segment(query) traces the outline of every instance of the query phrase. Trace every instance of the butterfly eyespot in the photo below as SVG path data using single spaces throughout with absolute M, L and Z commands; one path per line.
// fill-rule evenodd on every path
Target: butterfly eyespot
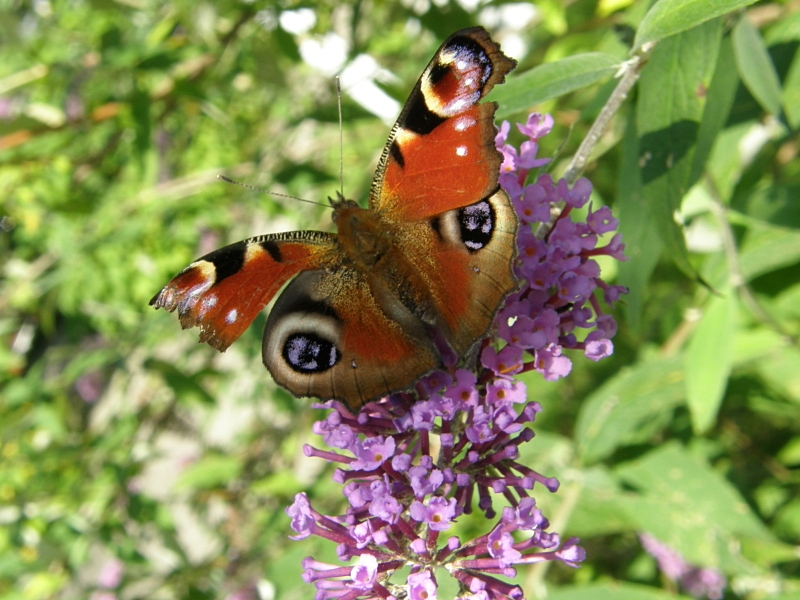
M 485 200 L 458 210 L 458 221 L 460 228 L 460 235 L 462 241 L 469 251 L 473 252 L 481 249 L 487 245 L 491 240 L 494 229 L 495 221 L 495 216 L 494 211 L 490 203 Z
M 335 366 L 341 358 L 341 354 L 332 342 L 311 332 L 292 333 L 286 340 L 283 347 L 283 357 L 287 364 L 295 371 L 302 374 L 321 373 Z

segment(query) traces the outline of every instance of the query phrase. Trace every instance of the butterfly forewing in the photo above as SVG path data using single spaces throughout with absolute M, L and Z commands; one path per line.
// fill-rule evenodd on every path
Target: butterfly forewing
M 301 271 L 325 267 L 333 268 L 338 260 L 336 235 L 321 232 L 307 231 L 259 236 L 235 243 L 210 253 L 195 261 L 174 278 L 150 301 L 150 305 L 172 312 L 177 309 L 183 329 L 197 326 L 201 329 L 200 340 L 223 352 L 240 336 L 286 282 Z
M 479 101 L 515 67 L 515 62 L 504 55 L 484 29 L 474 28 L 457 32 L 444 42 L 421 76 L 394 127 L 383 153 L 371 191 L 370 206 L 395 227 L 400 243 L 394 245 L 402 258 L 395 258 L 393 264 L 413 264 L 415 273 L 401 278 L 401 282 L 413 278 L 424 281 L 428 299 L 420 303 L 433 318 L 431 323 L 443 332 L 447 341 L 459 355 L 463 355 L 478 338 L 485 336 L 502 301 L 518 285 L 510 268 L 516 253 L 515 237 L 518 221 L 507 195 L 497 185 L 502 156 L 495 146 L 494 103 Z
M 495 192 L 502 157 L 495 147 L 494 103 L 478 103 L 517 63 L 504 55 L 483 28 L 473 28 L 456 32 L 444 42 L 423 73 L 407 101 L 383 151 L 371 192 L 370 207 L 387 215 L 392 219 L 417 220 L 474 203 L 487 197 Z

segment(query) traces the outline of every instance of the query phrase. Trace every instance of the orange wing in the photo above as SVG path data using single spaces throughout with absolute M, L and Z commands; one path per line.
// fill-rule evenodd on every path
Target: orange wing
M 496 189 L 502 157 L 495 147 L 494 103 L 478 103 L 496 84 L 503 83 L 505 74 L 515 67 L 517 62 L 505 56 L 483 28 L 477 27 L 456 32 L 447 39 L 426 68 L 406 103 L 383 151 L 370 196 L 370 207 L 394 221 L 420 220 L 454 209 L 470 205 L 491 195 Z
M 333 268 L 340 258 L 336 236 L 316 231 L 302 231 L 254 237 L 219 249 L 195 261 L 174 278 L 150 301 L 150 305 L 172 312 L 177 309 L 182 327 L 186 329 L 196 326 L 200 327 L 200 342 L 205 342 L 219 351 L 225 351 L 247 328 L 258 314 L 289 279 L 305 269 Z
M 344 266 L 335 272 L 317 271 L 300 273 L 283 291 L 270 312 L 265 330 L 262 349 L 264 362 L 276 382 L 297 396 L 313 396 L 325 399 L 340 399 L 354 410 L 368 402 L 397 391 L 408 389 L 415 381 L 441 364 L 441 360 L 420 320 L 398 301 L 389 290 L 381 292 L 381 282 L 371 282 L 367 272 Z
M 516 254 L 517 216 L 506 193 L 499 188 L 496 193 L 477 203 L 439 215 L 428 222 L 407 223 L 398 227 L 404 237 L 414 241 L 397 246 L 404 256 L 403 264 L 411 265 L 415 277 L 425 282 L 431 305 L 432 324 L 443 333 L 446 340 L 459 357 L 463 357 L 474 343 L 488 334 L 497 312 L 506 296 L 519 286 L 511 268 Z
M 412 287 L 427 290 L 414 300 L 424 321 L 437 327 L 457 354 L 463 357 L 475 342 L 486 335 L 504 298 L 518 286 L 511 269 L 516 252 L 517 218 L 507 195 L 497 186 L 502 156 L 495 146 L 494 103 L 480 101 L 517 64 L 505 55 L 482 27 L 455 32 L 442 45 L 421 76 L 394 127 L 380 160 L 369 203 L 396 232 L 394 268 L 400 275 L 385 274 L 399 282 L 420 282 Z

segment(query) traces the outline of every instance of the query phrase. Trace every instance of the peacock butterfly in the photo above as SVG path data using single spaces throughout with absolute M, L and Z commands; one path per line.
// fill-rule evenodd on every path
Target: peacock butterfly
M 353 409 L 383 396 L 410 388 L 420 377 L 442 365 L 442 354 L 433 337 L 442 338 L 459 357 L 467 355 L 477 340 L 486 335 L 504 298 L 518 286 L 512 271 L 518 221 L 508 196 L 497 184 L 501 157 L 494 144 L 496 104 L 479 101 L 516 66 L 481 27 L 460 30 L 445 40 L 418 80 L 389 136 L 372 183 L 368 210 L 340 196 L 330 200 L 338 234 L 302 231 L 257 236 L 211 252 L 186 267 L 150 301 L 150 306 L 178 312 L 182 328 L 200 327 L 200 340 L 222 352 L 236 340 L 289 279 L 269 314 L 263 338 L 263 361 L 276 382 L 295 395 L 341 400 Z

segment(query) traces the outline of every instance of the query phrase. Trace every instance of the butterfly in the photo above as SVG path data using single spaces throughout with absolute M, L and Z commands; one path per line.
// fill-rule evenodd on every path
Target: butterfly
M 294 395 L 340 400 L 353 409 L 392 393 L 410 389 L 419 378 L 443 365 L 441 339 L 462 359 L 489 331 L 500 305 L 518 285 L 511 268 L 516 255 L 517 218 L 507 194 L 497 185 L 502 156 L 494 144 L 496 103 L 480 101 L 517 63 L 504 55 L 485 29 L 476 27 L 457 31 L 445 40 L 418 80 L 390 134 L 379 161 L 366 209 L 340 195 L 330 201 L 338 234 L 315 231 L 297 231 L 253 237 L 216 250 L 191 263 L 150 300 L 152 306 L 178 312 L 182 328 L 200 327 L 200 341 L 225 352 L 288 281 L 269 314 L 263 337 L 262 360 L 276 382 Z

